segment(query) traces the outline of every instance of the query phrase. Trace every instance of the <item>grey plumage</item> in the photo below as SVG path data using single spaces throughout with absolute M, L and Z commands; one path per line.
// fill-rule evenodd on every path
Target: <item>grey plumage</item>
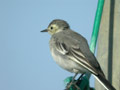
M 98 74 L 98 71 L 99 73 L 104 76 L 104 75 L 102 71 L 99 72 L 99 70 L 101 70 L 100 67 L 97 61 L 96 61 L 96 59 L 90 50 L 90 51 L 86 39 L 79 34 L 78 34 L 72 31 L 72 30 L 64 30 L 64 31 L 57 33 L 52 36 L 50 41 L 50 48 L 51 48 L 51 52 L 56 54 L 57 53 L 58 55 L 61 55 L 61 57 L 65 57 L 61 60 L 62 63 L 64 63 L 65 60 L 64 59 L 66 57 L 68 62 L 71 61 L 72 64 L 74 62 L 71 57 L 73 57 L 75 59 L 79 60 L 79 56 L 80 56 L 81 60 L 79 61 L 84 64 L 83 65 L 86 65 L 81 67 L 85 67 L 87 65 L 87 67 L 89 67 L 92 73 L 94 73 L 96 75 Z M 83 68 L 81 69 L 82 74 L 84 72 L 84 73 L 89 70 L 87 68 L 85 68 L 85 72 Z M 75 69 L 78 70 L 78 72 L 81 66 L 79 68 L 78 67 L 77 68 L 75 68 L 76 67 L 76 64 L 77 62 L 75 63 L 75 67 L 72 67 L 72 69 Z M 61 49 L 59 49 L 60 47 L 63 46 L 65 50 L 61 50 Z M 70 71 L 75 73 L 73 70 Z M 77 59 L 77 55 L 79 55 Z M 66 63 L 67 65 L 70 65 Z M 63 68 L 65 67 L 63 66 Z M 55 51 L 53 52 L 53 51 Z M 54 55 L 53 56 L 54 57 Z M 58 60 L 56 62 L 57 62 Z M 54 47 L 54 48 L 53 48 Z M 65 54 L 64 53 L 65 53 Z M 55 60 L 56 60 L 56 59 Z M 62 67 L 62 66 L 61 66 Z M 68 68 L 68 67 L 67 67 Z
M 50 50 L 53 57 L 57 64 L 61 67 L 70 72 L 77 73 L 85 73 L 90 72 L 97 77 L 107 89 L 112 90 L 116 90 L 112 86 L 105 78 L 105 76 L 103 72 L 100 67 L 100 66 L 92 52 L 90 50 L 87 41 L 84 37 L 77 33 L 71 30 L 69 25 L 66 21 L 56 19 L 58 20 L 53 20 L 49 25 L 47 29 L 43 31 L 48 31 L 52 36 L 49 43 L 50 45 Z M 104 82 L 105 80 L 105 84 Z

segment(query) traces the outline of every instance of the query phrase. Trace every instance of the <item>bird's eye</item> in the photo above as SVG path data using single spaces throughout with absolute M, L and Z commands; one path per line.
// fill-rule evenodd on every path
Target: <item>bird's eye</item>
M 54 27 L 50 27 L 52 31 L 53 28 Z

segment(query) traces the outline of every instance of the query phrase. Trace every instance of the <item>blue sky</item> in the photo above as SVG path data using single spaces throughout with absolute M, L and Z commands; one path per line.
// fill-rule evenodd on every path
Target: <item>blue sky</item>
M 63 90 L 64 88 L 64 84 L 63 80 L 67 77 L 69 76 L 73 76 L 74 74 L 68 72 L 59 67 L 53 60 L 50 53 L 49 47 L 49 43 L 50 35 L 46 33 L 40 33 L 40 31 L 46 28 L 47 28 L 48 24 L 54 19 L 63 19 L 67 21 L 70 25 L 73 30 L 83 35 L 88 41 L 90 44 L 90 40 L 93 26 L 94 20 L 97 4 L 97 0 L 0 0 L 0 90 Z M 91 86 L 94 86 L 94 81 L 93 76 L 90 80 L 91 84 Z

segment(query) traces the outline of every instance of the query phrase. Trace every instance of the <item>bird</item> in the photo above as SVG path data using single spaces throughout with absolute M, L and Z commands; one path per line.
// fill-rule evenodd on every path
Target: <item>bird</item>
M 105 77 L 105 76 L 100 66 L 100 65 L 97 60 L 93 53 L 90 51 L 88 43 L 86 39 L 80 34 L 72 30 L 69 25 L 65 20 L 59 19 L 53 19 L 55 20 L 51 21 L 47 28 L 47 29 L 40 31 L 43 32 L 48 32 L 51 36 L 49 43 L 50 51 L 53 58 L 56 63 L 62 68 L 72 73 L 75 73 L 75 75 L 74 77 L 79 74 L 91 73 L 105 88 L 105 89 L 110 90 L 116 90 L 109 82 Z

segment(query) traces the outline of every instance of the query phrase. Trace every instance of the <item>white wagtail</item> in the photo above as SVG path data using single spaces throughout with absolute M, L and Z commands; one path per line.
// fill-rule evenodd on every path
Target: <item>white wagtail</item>
M 56 63 L 61 67 L 70 72 L 75 73 L 75 76 L 79 73 L 83 74 L 89 72 L 95 76 L 95 77 L 106 89 L 111 90 L 115 90 L 115 89 L 105 78 L 105 76 L 99 64 L 94 55 L 90 50 L 86 39 L 84 37 L 77 33 L 71 30 L 69 25 L 66 21 L 58 19 L 55 20 L 54 20 L 49 24 L 48 28 L 40 32 L 47 32 L 51 34 L 51 38 L 49 44 L 50 46 L 50 50 L 53 57 Z

